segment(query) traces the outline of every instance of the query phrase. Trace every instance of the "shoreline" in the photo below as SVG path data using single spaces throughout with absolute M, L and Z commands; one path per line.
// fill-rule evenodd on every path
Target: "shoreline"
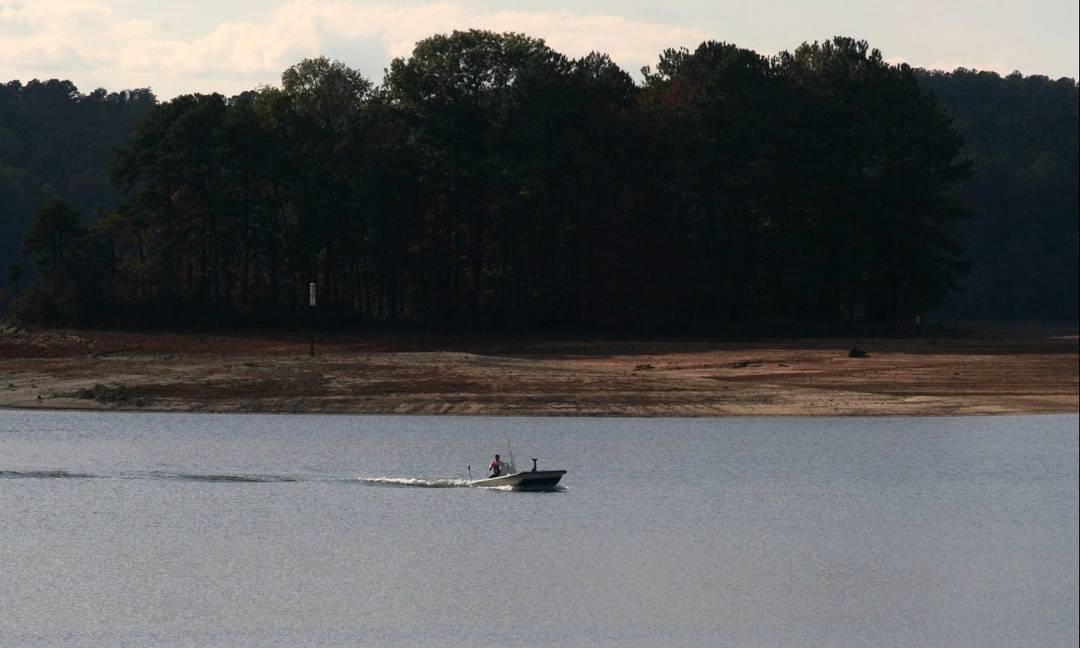
M 336 411 L 332 412 L 316 411 L 271 411 L 243 410 L 213 411 L 201 409 L 186 410 L 178 409 L 75 407 L 28 407 L 0 405 L 0 412 L 97 413 L 104 412 L 126 414 L 174 414 L 216 416 L 225 415 L 277 416 L 284 417 L 324 416 L 333 417 L 403 417 L 506 418 L 599 419 L 603 418 L 620 419 L 683 419 L 692 420 L 715 419 L 752 419 L 775 420 L 789 419 L 862 418 L 907 419 L 1045 417 L 1080 415 L 1078 410 L 1026 412 L 1008 412 L 984 414 L 967 413 L 923 414 L 856 414 L 844 415 L 822 414 L 734 414 L 693 416 L 679 415 L 646 416 L 627 414 L 572 414 L 566 413 L 544 414 L 497 413 L 475 414 L 375 413 Z
M 317 414 L 695 418 L 722 417 L 941 416 L 1077 413 L 1080 358 L 1075 332 L 1001 331 L 965 338 L 768 340 L 731 342 L 719 340 L 572 340 L 513 337 L 465 338 L 442 336 L 336 336 L 319 342 L 317 356 L 309 358 L 305 339 L 296 335 L 220 336 L 64 330 L 20 331 L 0 330 L 0 408 L 93 411 Z M 846 351 L 856 346 L 870 352 L 867 358 L 849 358 Z

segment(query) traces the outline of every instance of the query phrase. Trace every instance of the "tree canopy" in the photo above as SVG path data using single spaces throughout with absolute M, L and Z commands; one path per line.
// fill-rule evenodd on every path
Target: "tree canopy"
M 964 141 L 963 155 L 971 161 L 972 175 L 958 185 L 957 192 L 974 217 L 957 223 L 954 233 L 971 262 L 971 275 L 961 278 L 958 289 L 943 306 L 944 314 L 955 318 L 985 320 L 1077 320 L 1080 268 L 1078 261 L 1080 213 L 1078 209 L 1078 153 L 1080 138 L 1080 114 L 1076 81 L 1015 74 L 1001 77 L 993 73 L 961 69 L 948 73 L 918 72 L 919 84 L 950 114 Z
M 119 195 L 110 184 L 107 169 L 117 150 L 127 141 L 136 123 L 156 106 L 156 101 L 149 89 L 109 93 L 101 89 L 82 95 L 70 81 L 49 80 L 0 84 L 0 265 L 18 264 L 18 250 L 35 210 L 44 203 L 61 198 L 85 213 L 92 214 L 99 208 L 110 208 L 116 205 Z
M 307 282 L 317 282 L 327 324 L 441 327 L 587 327 L 611 331 L 721 332 L 764 322 L 909 321 L 949 304 L 957 286 L 988 273 L 983 256 L 993 242 L 965 246 L 981 219 L 1039 212 L 1048 226 L 1072 228 L 1073 253 L 1056 252 L 1037 268 L 1049 274 L 1043 289 L 1058 290 L 1052 271 L 1076 262 L 1076 135 L 1062 143 L 1031 141 L 1018 182 L 1054 195 L 1005 215 L 980 202 L 986 168 L 1013 168 L 1013 159 L 985 162 L 1005 138 L 960 139 L 969 127 L 996 134 L 979 111 L 947 93 L 953 78 L 888 63 L 865 42 L 840 37 L 769 57 L 727 43 L 707 42 L 692 50 L 665 50 L 639 85 L 600 52 L 572 60 L 532 37 L 472 30 L 425 38 L 409 56 L 393 60 L 379 86 L 337 60 L 307 59 L 283 72 L 281 87 L 264 87 L 233 97 L 188 94 L 157 105 L 151 95 L 80 95 L 68 84 L 65 101 L 116 101 L 132 114 L 146 108 L 113 157 L 108 171 L 120 200 L 69 198 L 38 210 L 23 242 L 43 280 L 37 290 L 24 291 L 24 316 L 57 323 L 190 326 L 290 325 L 303 320 Z M 0 190 L 27 205 L 41 203 L 43 193 L 26 190 L 37 166 L 0 167 Z M 1044 104 L 1071 103 L 1075 117 L 1076 87 L 1057 84 Z M 1056 250 L 1051 233 L 1031 231 L 1034 242 Z M 0 162 L 11 137 L 0 120 Z

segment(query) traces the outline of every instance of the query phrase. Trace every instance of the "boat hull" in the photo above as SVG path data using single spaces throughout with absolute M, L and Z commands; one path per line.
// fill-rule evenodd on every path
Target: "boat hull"
M 548 470 L 544 471 L 531 471 L 514 473 L 497 477 L 471 481 L 470 486 L 483 488 L 500 487 L 509 487 L 514 490 L 529 491 L 543 491 L 554 490 L 559 481 L 566 472 L 565 470 Z

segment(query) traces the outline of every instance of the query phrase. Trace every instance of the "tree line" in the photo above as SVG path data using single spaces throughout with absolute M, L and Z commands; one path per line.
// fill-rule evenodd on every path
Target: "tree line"
M 6 292 L 9 298 L 22 286 L 32 283 L 36 278 L 32 264 L 19 258 L 19 249 L 35 210 L 48 201 L 62 198 L 83 211 L 85 219 L 94 219 L 99 209 L 109 209 L 119 203 L 120 196 L 108 178 L 107 169 L 118 149 L 126 143 L 137 123 L 158 104 L 149 89 L 109 93 L 101 89 L 82 95 L 71 81 L 34 81 L 24 84 L 16 81 L 0 84 L 0 267 L 6 270 Z M 5 306 L 0 299 L 0 314 Z
M 34 215 L 21 247 L 41 276 L 17 301 L 16 316 L 48 324 L 168 326 L 284 326 L 303 321 L 308 281 L 318 283 L 324 324 L 506 328 L 594 327 L 605 330 L 722 331 L 760 322 L 909 321 L 940 306 L 968 265 L 955 237 L 966 212 L 956 189 L 972 168 L 949 116 L 922 86 L 927 80 L 905 65 L 889 65 L 865 42 L 841 37 L 768 57 L 726 43 L 706 42 L 694 50 L 666 50 L 639 85 L 602 53 L 569 59 L 533 37 L 472 30 L 427 38 L 407 57 L 394 60 L 379 86 L 340 62 L 319 58 L 302 61 L 283 73 L 281 87 L 262 87 L 236 96 L 184 95 L 148 109 L 108 167 L 120 200 L 90 219 L 68 198 L 47 202 Z
M 964 140 L 963 156 L 971 162 L 973 173 L 956 188 L 973 217 L 956 223 L 955 238 L 962 242 L 972 270 L 960 279 L 958 288 L 943 306 L 943 315 L 964 320 L 1077 320 L 1080 270 L 1078 263 L 1080 212 L 1080 184 L 1078 178 L 1080 143 L 1080 96 L 1075 80 L 1011 74 L 1002 78 L 993 73 L 960 69 L 950 73 L 918 72 L 919 84 L 936 98 L 952 117 Z

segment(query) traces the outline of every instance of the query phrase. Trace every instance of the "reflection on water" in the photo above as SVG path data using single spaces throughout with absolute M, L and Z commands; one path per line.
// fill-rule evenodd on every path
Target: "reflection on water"
M 523 645 L 702 646 L 725 645 L 954 645 L 958 646 L 1077 645 L 1077 416 L 921 419 L 557 419 L 139 414 L 0 411 L 0 646 L 226 645 L 235 646 Z M 481 465 L 504 444 L 510 430 L 518 456 L 539 456 L 541 467 L 568 469 L 559 494 L 501 493 L 468 487 L 469 465 Z

